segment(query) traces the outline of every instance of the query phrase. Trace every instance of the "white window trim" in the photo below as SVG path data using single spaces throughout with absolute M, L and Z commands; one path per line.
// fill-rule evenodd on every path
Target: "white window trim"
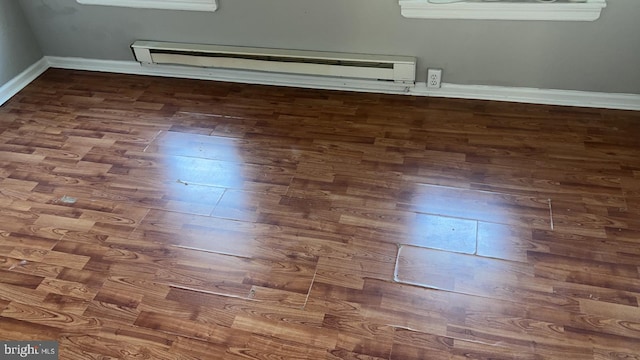
M 606 7 L 606 0 L 586 0 L 586 2 L 560 2 L 556 3 L 532 2 L 523 3 L 523 2 L 496 1 L 486 2 L 461 2 L 438 4 L 429 2 L 429 0 L 399 0 L 402 16 L 409 18 L 432 19 L 469 19 L 492 20 L 540 20 L 563 21 L 596 21 L 600 16 L 602 9 Z
M 216 11 L 217 7 L 217 0 L 75 0 L 81 4 L 127 7 L 137 8 L 160 9 L 177 10 L 200 11 Z

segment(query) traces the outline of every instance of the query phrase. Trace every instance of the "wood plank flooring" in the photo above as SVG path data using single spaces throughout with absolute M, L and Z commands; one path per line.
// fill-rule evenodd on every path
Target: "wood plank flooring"
M 554 359 L 573 360 L 640 359 L 640 113 L 636 112 L 311 90 L 50 69 L 0 109 L 0 339 L 60 341 L 60 359 L 495 359 Z

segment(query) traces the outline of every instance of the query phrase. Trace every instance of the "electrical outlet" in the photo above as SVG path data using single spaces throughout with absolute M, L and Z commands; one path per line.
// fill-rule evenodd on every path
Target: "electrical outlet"
M 441 86 L 442 74 L 442 69 L 428 69 L 427 80 L 427 87 L 430 88 L 440 88 Z

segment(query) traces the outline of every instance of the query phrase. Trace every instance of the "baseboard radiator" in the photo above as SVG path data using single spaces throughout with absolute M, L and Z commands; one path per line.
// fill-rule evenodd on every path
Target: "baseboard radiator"
M 407 84 L 415 84 L 416 61 L 415 57 L 403 56 L 373 55 L 292 50 L 178 43 L 152 41 L 136 41 L 131 45 L 137 61 L 143 64 L 174 65 L 184 65 L 201 67 L 281 73 L 321 76 L 379 80 Z

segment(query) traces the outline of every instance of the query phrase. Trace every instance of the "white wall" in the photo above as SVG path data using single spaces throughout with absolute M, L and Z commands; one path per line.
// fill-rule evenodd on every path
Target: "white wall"
M 348 52 L 409 55 L 419 57 L 419 79 L 425 80 L 427 66 L 444 68 L 444 82 L 461 84 L 494 85 L 640 94 L 640 0 L 609 0 L 600 20 L 593 22 L 539 22 L 406 19 L 401 16 L 397 0 L 219 0 L 220 9 L 214 13 L 133 9 L 80 5 L 74 0 L 19 0 L 46 55 L 121 60 L 133 60 L 129 45 L 137 39 Z

